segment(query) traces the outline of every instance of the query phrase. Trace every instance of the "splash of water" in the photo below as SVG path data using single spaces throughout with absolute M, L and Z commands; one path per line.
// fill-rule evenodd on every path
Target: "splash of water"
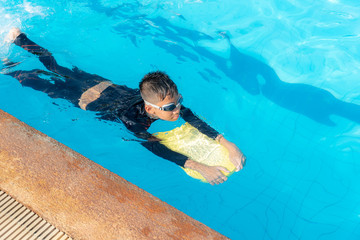
M 25 29 L 30 26 L 28 22 L 33 18 L 39 16 L 43 18 L 49 15 L 49 8 L 43 7 L 35 4 L 25 0 L 23 1 L 0 1 L 0 57 L 1 59 L 5 58 L 9 56 L 11 52 L 10 44 L 12 44 L 8 41 L 7 36 L 11 28 L 16 27 L 21 29 Z

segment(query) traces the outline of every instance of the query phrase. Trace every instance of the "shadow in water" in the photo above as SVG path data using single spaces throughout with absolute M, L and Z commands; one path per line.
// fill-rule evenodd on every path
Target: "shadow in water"
M 141 14 L 136 10 L 145 7 L 138 3 L 120 5 L 115 8 L 108 8 L 104 7 L 96 0 L 89 5 L 93 10 L 102 12 L 109 16 L 123 21 L 113 28 L 117 33 L 130 39 L 135 46 L 138 47 L 138 38 L 144 36 L 148 37 L 151 36 L 155 45 L 165 50 L 170 54 L 176 56 L 179 61 L 191 61 L 200 62 L 201 57 L 211 61 L 223 72 L 231 79 L 240 84 L 244 90 L 253 95 L 261 94 L 271 101 L 280 106 L 308 117 L 322 124 L 330 126 L 336 125 L 330 118 L 331 115 L 337 115 L 343 117 L 360 124 L 360 106 L 355 104 L 342 101 L 336 98 L 329 92 L 323 89 L 304 84 L 294 83 L 288 83 L 281 80 L 273 69 L 263 62 L 251 56 L 241 53 L 231 42 L 230 38 L 224 35 L 228 40 L 230 48 L 230 57 L 227 59 L 214 54 L 206 48 L 197 45 L 197 42 L 204 40 L 213 40 L 213 38 L 203 33 L 174 25 L 166 19 L 162 17 L 153 17 Z M 209 76 L 213 77 L 216 82 L 221 78 L 208 68 L 204 70 L 208 73 L 199 72 L 209 82 Z M 177 14 L 183 21 L 187 20 L 182 16 Z
M 221 70 L 231 79 L 240 84 L 244 90 L 253 95 L 261 94 L 278 105 L 290 110 L 306 116 L 320 123 L 331 126 L 336 125 L 329 119 L 330 115 L 338 115 L 360 124 L 360 106 L 355 104 L 345 102 L 336 98 L 326 90 L 305 84 L 293 83 L 288 83 L 280 80 L 274 69 L 262 62 L 250 56 L 244 54 L 231 44 L 229 39 L 231 50 L 229 59 L 223 59 L 211 53 L 206 48 L 196 47 L 196 51 L 200 54 L 212 60 L 217 66 Z M 230 62 L 230 64 L 225 63 Z

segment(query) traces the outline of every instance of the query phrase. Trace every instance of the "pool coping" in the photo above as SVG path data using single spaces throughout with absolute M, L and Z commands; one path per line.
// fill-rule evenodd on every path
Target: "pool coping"
M 31 127 L 0 109 L 0 188 L 21 203 L 50 223 L 74 239 L 192 239 L 229 239 L 216 231 L 197 221 L 157 198 L 64 145 Z

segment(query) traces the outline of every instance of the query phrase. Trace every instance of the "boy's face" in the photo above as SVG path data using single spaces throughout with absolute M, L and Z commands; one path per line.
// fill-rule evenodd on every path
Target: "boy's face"
M 146 104 L 145 105 L 145 109 L 149 114 L 154 115 L 163 120 L 168 121 L 176 121 L 179 117 L 181 105 L 180 105 L 172 111 L 164 111 L 156 108 L 150 105 Z M 168 94 L 164 100 L 157 103 L 151 103 L 161 107 L 168 104 L 173 103 L 177 104 L 178 103 L 179 95 L 177 95 L 171 98 Z

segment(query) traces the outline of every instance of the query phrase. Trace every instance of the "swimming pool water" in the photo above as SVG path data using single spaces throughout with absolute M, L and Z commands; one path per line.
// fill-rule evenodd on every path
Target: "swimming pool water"
M 99 0 L 77 1 L 2 1 L 0 3 L 0 56 L 22 63 L 14 69 L 44 69 L 37 58 L 17 47 L 1 42 L 12 26 L 18 26 L 33 40 L 51 51 L 59 63 L 67 67 L 77 66 L 87 72 L 98 74 L 120 84 L 135 88 L 143 75 L 152 70 L 165 70 L 177 84 L 184 98 L 184 103 L 242 149 L 248 158 L 246 167 L 222 185 L 212 186 L 191 179 L 177 166 L 156 156 L 142 148 L 120 124 L 97 120 L 96 115 L 73 107 L 64 100 L 52 99 L 42 93 L 23 87 L 9 76 L 0 75 L 0 108 L 123 177 L 189 215 L 232 239 L 360 239 L 360 81 L 360 44 L 360 2 L 353 0 L 292 1 L 266 0 L 240 1 L 183 0 L 169 1 L 127 1 Z

